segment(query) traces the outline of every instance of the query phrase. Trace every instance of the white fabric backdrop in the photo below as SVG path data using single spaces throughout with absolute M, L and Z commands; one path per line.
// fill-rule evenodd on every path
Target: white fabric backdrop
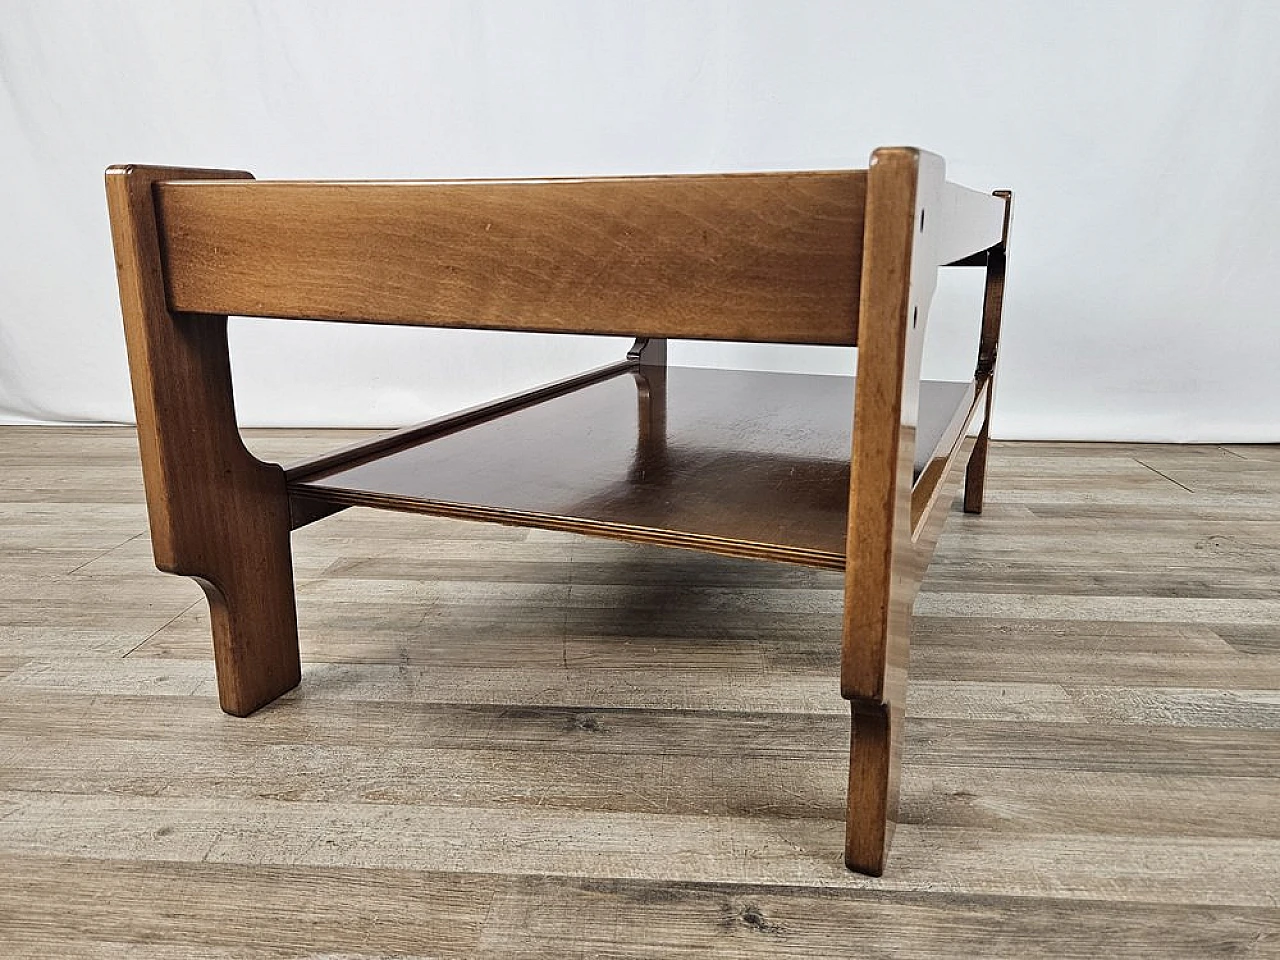
M 1276 284 L 1280 190 L 1280 4 L 1269 0 L 1130 0 L 1126 2 L 695 2 L 339 2 L 0 0 L 0 421 L 126 421 L 132 418 L 102 187 L 102 168 L 118 161 L 237 167 L 268 177 L 420 177 L 602 174 L 861 166 L 877 144 L 917 143 L 947 157 L 951 179 L 982 189 L 1012 187 L 1018 194 L 995 433 L 1006 438 L 1280 441 L 1280 288 Z M 233 320 L 233 349 L 242 424 L 376 425 L 406 423 L 617 357 L 617 341 Z M 951 274 L 937 300 L 927 372 L 964 378 L 971 370 L 978 273 Z M 696 344 L 675 347 L 677 361 L 845 372 L 850 351 Z

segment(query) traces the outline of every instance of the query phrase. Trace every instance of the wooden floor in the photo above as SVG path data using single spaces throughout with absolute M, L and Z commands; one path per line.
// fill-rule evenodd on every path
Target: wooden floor
M 303 687 L 249 720 L 221 715 L 215 701 L 205 605 L 195 584 L 153 571 L 133 435 L 124 429 L 0 429 L 0 958 L 454 958 L 981 957 L 1194 958 L 1280 955 L 1280 448 L 1001 444 L 993 453 L 985 517 L 951 517 L 918 603 L 903 787 L 904 817 L 887 874 L 877 881 L 846 872 L 840 861 L 847 713 L 836 684 L 840 602 L 839 574 L 514 529 L 352 510 L 295 534 L 304 663 Z M 288 460 L 352 438 L 315 432 L 254 434 L 258 451 Z

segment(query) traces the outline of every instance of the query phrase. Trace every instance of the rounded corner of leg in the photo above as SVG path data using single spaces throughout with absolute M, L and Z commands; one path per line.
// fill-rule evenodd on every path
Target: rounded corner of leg
M 883 876 L 886 858 L 882 855 L 877 859 L 869 860 L 847 849 L 844 858 L 844 864 L 849 871 L 876 878 Z
M 219 683 L 219 706 L 224 713 L 239 718 L 247 717 L 299 686 L 301 679 L 300 665 L 285 664 L 286 668 L 266 683 L 262 677 L 255 678 L 258 682 L 248 688 L 241 688 Z

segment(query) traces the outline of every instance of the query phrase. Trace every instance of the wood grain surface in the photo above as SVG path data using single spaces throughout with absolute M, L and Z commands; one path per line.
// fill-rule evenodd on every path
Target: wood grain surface
M 582 957 L 647 958 L 955 957 L 1180 958 L 1280 956 L 1280 461 L 1277 448 L 992 443 L 984 517 L 950 513 L 915 608 L 897 834 L 890 871 L 879 879 L 848 873 L 839 861 L 849 716 L 834 679 L 843 611 L 841 574 L 508 527 L 351 509 L 293 534 L 304 673 L 301 687 L 245 721 L 218 712 L 206 606 L 195 584 L 155 572 L 132 430 L 2 428 L 0 444 L 0 956 L 11 958 Z M 357 433 L 268 431 L 246 435 L 254 454 L 288 461 L 358 438 Z
M 220 677 L 220 704 L 226 711 L 243 717 L 297 684 L 300 677 L 289 532 L 292 526 L 283 469 L 250 456 L 237 431 L 228 348 L 226 316 L 196 316 L 170 312 L 163 289 L 160 236 L 152 190 L 158 181 L 197 177 L 215 182 L 244 181 L 249 173 L 114 165 L 106 171 L 106 187 L 155 559 L 159 569 L 195 578 L 205 590 L 212 612 L 211 625 Z
M 291 479 L 290 491 L 316 501 L 361 505 L 594 534 L 645 543 L 690 547 L 725 554 L 844 569 L 848 514 L 851 435 L 855 428 L 854 377 L 674 367 L 647 371 L 625 370 L 498 417 L 436 431 L 385 456 Z M 970 385 L 926 380 L 920 386 L 917 469 L 944 463 L 970 412 Z M 649 406 L 662 411 L 661 430 L 648 429 Z
M 701 550 L 736 557 L 846 568 L 840 691 L 852 706 L 845 864 L 880 876 L 896 816 L 911 608 L 959 477 L 954 467 L 975 449 L 967 430 L 987 387 L 981 367 L 963 403 L 948 405 L 935 438 L 928 435 L 920 375 L 924 334 L 940 265 L 988 263 L 1007 236 L 1008 200 L 947 183 L 943 158 L 911 146 L 875 149 L 867 170 L 557 180 L 421 182 L 256 182 L 244 173 L 127 165 L 107 169 L 107 190 L 139 421 L 145 483 L 159 568 L 194 577 L 209 597 L 221 706 L 244 717 L 300 682 L 290 532 L 360 504 Z M 322 469 L 314 461 L 287 472 L 247 454 L 236 431 L 225 332 L 227 315 L 636 336 L 633 403 L 619 376 L 544 388 L 542 397 L 509 400 L 374 442 L 392 445 L 379 460 L 348 451 L 349 469 Z M 811 404 L 813 376 L 781 389 L 724 389 L 722 372 L 666 371 L 666 336 L 857 346 L 856 422 L 847 436 L 849 380 L 832 403 Z M 638 411 L 634 442 L 626 413 L 610 425 L 577 410 L 608 389 Z M 506 431 L 536 449 L 504 460 L 476 437 L 493 433 L 501 411 Z M 778 415 L 817 406 L 822 429 Z M 529 427 L 537 414 L 552 418 L 562 432 Z M 743 441 L 761 433 L 771 436 L 763 451 Z M 429 434 L 430 446 L 399 444 Z M 784 375 L 738 374 L 759 381 Z
M 267 181 L 239 185 L 168 183 L 156 191 L 171 309 L 188 312 L 526 330 L 851 345 L 856 337 L 865 171 L 849 171 L 522 181 L 369 182 L 334 183 Z

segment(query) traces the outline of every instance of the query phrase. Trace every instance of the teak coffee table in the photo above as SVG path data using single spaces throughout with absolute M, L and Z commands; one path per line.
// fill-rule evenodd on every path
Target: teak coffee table
M 243 717 L 295 686 L 301 677 L 289 531 L 353 505 L 499 522 L 846 571 L 840 692 L 851 704 L 852 724 L 845 859 L 852 869 L 880 874 L 895 814 L 912 604 L 966 461 L 965 510 L 980 513 L 1009 226 L 1010 193 L 983 194 L 946 182 L 941 158 L 909 147 L 875 150 L 867 170 L 562 180 L 410 182 L 260 182 L 241 172 L 137 166 L 111 167 L 106 179 L 156 565 L 198 579 L 209 599 L 220 702 L 225 711 Z M 241 443 L 234 412 L 226 335 L 227 315 L 638 337 L 632 351 L 615 364 L 288 467 L 256 460 Z M 975 376 L 965 383 L 920 381 L 921 353 L 938 267 L 984 266 L 986 290 Z M 668 367 L 667 337 L 857 346 L 856 378 Z

